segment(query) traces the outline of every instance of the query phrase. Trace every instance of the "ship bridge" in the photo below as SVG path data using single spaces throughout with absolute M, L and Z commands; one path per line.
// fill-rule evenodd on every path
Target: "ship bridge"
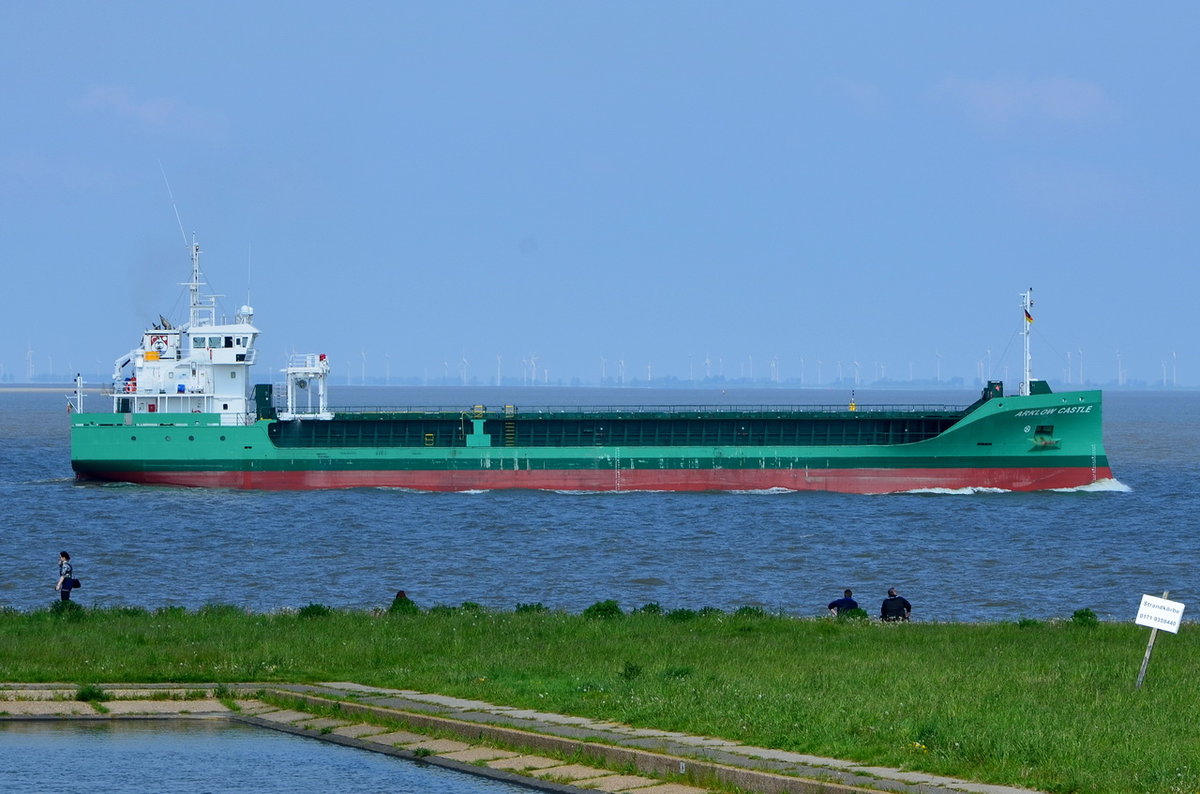
M 139 345 L 114 362 L 111 392 L 114 413 L 131 414 L 180 413 L 219 414 L 221 424 L 247 424 L 253 421 L 253 404 L 249 370 L 256 358 L 255 344 L 260 331 L 253 325 L 253 308 L 247 305 L 241 307 L 232 322 L 216 322 L 216 295 L 201 296 L 199 289 L 203 284 L 199 268 L 199 245 L 192 243 L 192 279 L 184 284 L 190 291 L 190 321 L 178 327 L 160 315 L 159 320 L 143 333 Z

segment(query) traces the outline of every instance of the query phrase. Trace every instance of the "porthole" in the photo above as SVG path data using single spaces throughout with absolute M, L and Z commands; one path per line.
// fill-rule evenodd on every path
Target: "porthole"
M 136 441 L 137 439 L 138 438 L 134 435 L 135 436 L 131 436 L 131 441 Z
M 219 437 L 221 441 L 225 441 L 226 439 L 227 438 L 223 435 Z
M 195 440 L 194 436 L 189 436 L 188 439 L 189 441 L 193 441 Z
M 165 441 L 171 441 L 171 437 L 170 435 L 166 435 L 164 438 Z

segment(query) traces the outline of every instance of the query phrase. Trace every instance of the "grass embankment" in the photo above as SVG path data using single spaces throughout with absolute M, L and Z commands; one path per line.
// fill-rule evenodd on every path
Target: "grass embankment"
M 375 686 L 413 689 L 736 740 L 758 745 L 1059 792 L 1200 792 L 1200 736 L 1194 668 L 1200 635 L 1193 627 L 1162 637 L 1144 689 L 1132 687 L 1146 641 L 1146 630 L 1127 624 L 1046 623 L 962 624 L 881 624 L 865 621 L 799 620 L 756 613 L 614 613 L 612 607 L 578 615 L 525 609 L 504 613 L 462 607 L 396 615 L 333 611 L 314 605 L 292 614 L 248 614 L 232 606 L 197 610 L 75 609 L 0 613 L 0 679 L 16 682 L 293 682 L 347 680 Z

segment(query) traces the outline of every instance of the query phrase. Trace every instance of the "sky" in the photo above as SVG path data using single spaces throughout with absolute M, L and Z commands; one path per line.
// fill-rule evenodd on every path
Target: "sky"
M 159 315 L 185 320 L 190 237 L 201 242 L 204 273 L 229 317 L 249 299 L 262 334 L 256 376 L 269 381 L 292 352 L 327 352 L 337 378 L 508 381 L 536 376 L 538 383 L 755 378 L 827 386 L 836 379 L 907 382 L 1021 378 L 1021 292 L 1033 288 L 1033 372 L 1054 384 L 1200 387 L 1200 350 L 1196 322 L 1200 111 L 1199 5 L 1191 2 L 650 2 L 73 2 L 0 3 L 0 380 L 107 372 Z

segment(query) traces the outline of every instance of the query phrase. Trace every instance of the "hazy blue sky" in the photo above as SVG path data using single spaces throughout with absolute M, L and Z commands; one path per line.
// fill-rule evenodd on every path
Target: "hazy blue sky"
M 1069 378 L 1112 383 L 1120 354 L 1127 381 L 1161 382 L 1200 385 L 1196 312 L 1200 119 L 1200 3 L 907 3 L 689 2 L 267 3 L 6 2 L 0 5 L 0 252 L 0 367 L 23 379 L 30 348 L 36 372 L 108 369 L 159 313 L 181 320 L 188 258 L 158 164 L 166 170 L 187 232 L 199 235 L 206 274 L 231 314 L 250 295 L 263 336 L 258 376 L 267 380 L 289 350 L 329 353 L 338 372 L 373 375 L 460 376 L 464 356 L 472 378 L 520 377 L 523 359 L 537 353 L 538 377 L 595 379 L 625 362 L 626 378 L 704 376 L 706 356 L 714 374 L 769 376 L 814 380 L 843 374 L 900 379 L 974 378 L 990 355 L 992 374 L 1019 380 L 1020 291 L 1033 286 L 1035 372 L 1059 385 Z

